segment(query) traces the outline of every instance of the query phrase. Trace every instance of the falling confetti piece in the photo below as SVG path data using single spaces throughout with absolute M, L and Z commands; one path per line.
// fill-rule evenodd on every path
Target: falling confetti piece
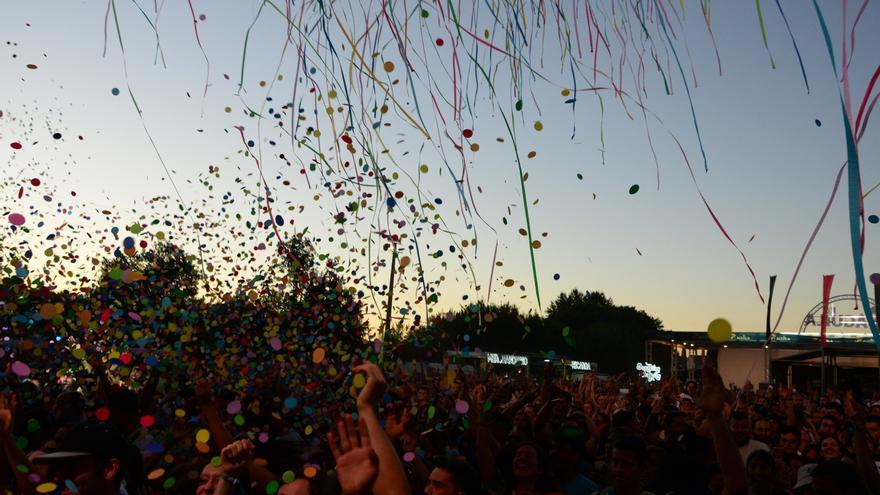
M 637 193 L 639 191 L 640 187 L 638 184 L 633 184 L 629 189 L 629 194 L 633 195 Z
M 111 93 L 113 96 L 117 96 L 120 94 L 120 90 L 119 89 L 114 87 L 114 88 L 111 89 Z
M 873 214 L 868 217 L 868 221 L 873 224 L 878 224 L 876 223 L 880 222 L 880 217 L 878 217 L 878 215 L 875 215 Z
M 8 218 L 9 222 L 13 225 L 18 226 L 22 226 L 25 222 L 25 217 L 22 215 L 18 213 L 13 213 L 8 216 Z
M 312 359 L 314 363 L 319 364 L 324 360 L 325 356 L 325 352 L 324 348 L 320 347 L 316 347 L 318 348 L 315 348 L 312 354 Z
M 19 142 L 12 142 L 10 145 L 11 148 L 17 150 L 23 149 L 22 148 L 22 144 Z
M 210 437 L 210 432 L 206 429 L 200 429 L 196 434 L 195 438 L 197 442 L 202 443 L 206 443 L 209 441 Z
M 40 484 L 36 488 L 37 493 L 51 493 L 57 490 L 59 488 L 55 483 L 48 482 Z
M 31 371 L 28 365 L 19 361 L 15 361 L 11 366 L 13 373 L 20 377 L 27 377 Z

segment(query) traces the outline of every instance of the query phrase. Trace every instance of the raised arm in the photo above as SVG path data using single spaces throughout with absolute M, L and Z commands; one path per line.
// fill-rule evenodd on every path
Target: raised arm
M 719 373 L 707 363 L 703 365 L 703 391 L 699 399 L 699 404 L 707 418 L 717 457 L 724 480 L 723 495 L 743 495 L 747 493 L 746 470 L 738 448 L 722 414 L 725 403 L 726 390 Z
M 363 372 L 368 380 L 358 396 L 357 402 L 358 412 L 367 430 L 372 447 L 378 458 L 379 471 L 376 481 L 373 485 L 373 495 L 410 495 L 410 490 L 403 466 L 390 439 L 385 433 L 379 421 L 376 405 L 383 394 L 387 385 L 380 369 L 374 363 L 366 362 L 353 368 L 354 372 Z

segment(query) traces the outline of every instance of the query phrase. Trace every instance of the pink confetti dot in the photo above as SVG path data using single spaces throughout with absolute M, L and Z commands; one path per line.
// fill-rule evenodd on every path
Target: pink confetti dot
M 25 217 L 22 215 L 18 213 L 13 213 L 8 216 L 8 218 L 9 222 L 16 226 L 20 226 L 24 224 L 25 222 Z
M 277 351 L 281 349 L 282 348 L 282 344 L 281 340 L 277 337 L 272 337 L 269 342 L 270 345 L 272 349 Z
M 415 455 L 414 452 L 406 452 L 402 457 L 403 461 L 407 462 L 411 462 L 415 459 Z
M 469 410 L 469 403 L 465 401 L 461 400 L 457 400 L 455 404 L 455 409 L 457 413 L 462 414 L 466 414 Z
M 13 372 L 17 375 L 21 377 L 25 377 L 29 375 L 31 370 L 27 364 L 17 361 L 12 364 L 11 368 Z
M 228 414 L 232 415 L 237 414 L 241 411 L 241 405 L 240 401 L 234 400 L 236 401 L 233 401 L 228 404 L 226 409 Z

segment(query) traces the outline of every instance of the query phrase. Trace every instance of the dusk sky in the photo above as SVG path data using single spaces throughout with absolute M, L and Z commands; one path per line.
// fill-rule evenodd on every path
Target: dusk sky
M 400 52 L 387 23 L 373 28 L 376 77 L 383 79 L 401 108 L 389 101 L 388 125 L 356 132 L 371 138 L 380 165 L 401 176 L 389 189 L 433 203 L 446 225 L 434 236 L 427 225 L 419 247 L 429 283 L 443 277 L 436 312 L 482 300 L 513 302 L 525 310 L 538 309 L 527 238 L 518 232 L 526 226 L 515 151 L 499 107 L 511 118 L 524 171 L 532 234 L 542 244 L 534 252 L 543 309 L 562 290 L 601 290 L 619 304 L 636 306 L 661 319 L 666 329 L 701 331 L 715 318 L 728 318 L 736 331 L 763 331 L 766 311 L 741 256 L 720 232 L 703 204 L 672 134 L 681 141 L 705 198 L 753 268 L 766 300 L 769 275 L 778 275 L 772 313 L 775 321 L 799 257 L 827 202 L 846 153 L 839 89 L 811 1 L 780 0 L 802 57 L 810 89 L 808 94 L 790 36 L 774 1 L 761 2 L 769 52 L 764 47 L 754 2 L 712 2 L 711 23 L 720 58 L 721 76 L 699 1 L 686 1 L 673 43 L 684 67 L 708 164 L 706 173 L 685 88 L 666 40 L 652 38 L 674 94 L 666 95 L 662 77 L 648 54 L 645 58 L 645 118 L 635 101 L 634 58 L 623 62 L 623 86 L 629 96 L 616 98 L 613 90 L 601 90 L 604 114 L 595 93 L 579 91 L 574 109 L 562 92 L 572 86 L 572 67 L 560 44 L 555 12 L 530 38 L 528 58 L 539 78 L 522 71 L 523 109 L 515 113 L 511 68 L 500 53 L 491 53 L 494 85 L 486 84 L 467 55 L 489 61 L 488 48 L 468 37 L 458 43 L 433 3 L 425 8 L 431 16 L 407 15 L 416 3 L 396 2 L 395 20 L 407 24 L 408 52 L 416 75 L 408 82 Z M 347 251 L 376 229 L 396 229 L 393 220 L 410 218 L 401 201 L 391 216 L 380 210 L 348 222 L 342 235 L 332 217 L 349 199 L 334 200 L 317 172 L 310 172 L 308 184 L 299 169 L 313 161 L 313 152 L 291 146 L 289 113 L 282 132 L 268 111 L 293 100 L 304 110 L 303 126 L 319 124 L 323 135 L 310 142 L 330 151 L 334 142 L 331 117 L 309 88 L 330 99 L 327 73 L 348 75 L 353 53 L 334 20 L 327 25 L 339 59 L 308 62 L 318 68 L 311 83 L 298 71 L 297 40 L 282 53 L 288 32 L 286 18 L 267 4 L 255 23 L 262 1 L 192 1 L 202 46 L 211 66 L 205 100 L 206 63 L 195 37 L 188 2 L 165 1 L 157 17 L 153 2 L 116 2 L 130 86 L 147 127 L 185 202 L 216 211 L 227 191 L 240 197 L 227 211 L 246 213 L 251 206 L 236 179 L 259 192 L 256 164 L 244 154 L 239 125 L 263 166 L 265 178 L 286 221 L 281 235 L 307 230 L 321 239 L 319 250 L 353 259 L 365 274 L 381 249 L 359 257 Z M 0 212 L 4 217 L 38 204 L 44 219 L 63 215 L 30 191 L 19 201 L 19 186 L 38 176 L 47 188 L 77 192 L 75 200 L 91 211 L 113 210 L 120 228 L 143 216 L 152 221 L 150 198 L 175 194 L 128 94 L 124 64 L 111 12 L 105 54 L 105 2 L 40 1 L 8 4 L 0 18 L 0 161 Z M 844 174 L 837 196 L 794 285 L 779 331 L 796 331 L 805 313 L 821 300 L 821 275 L 835 274 L 833 294 L 852 293 L 854 281 Z M 849 74 L 854 112 L 880 60 L 880 6 L 869 4 L 858 21 Z M 859 145 L 864 190 L 880 182 L 878 124 L 870 121 Z M 381 10 L 353 2 L 334 2 L 334 13 L 354 36 L 360 36 Z M 582 91 L 594 69 L 582 2 L 562 2 L 579 6 L 580 65 L 577 80 Z M 827 20 L 840 71 L 844 1 L 819 1 Z M 385 92 L 353 83 L 348 88 L 355 115 L 370 113 Z M 467 128 L 474 133 L 465 145 L 467 214 L 450 172 L 461 175 L 462 163 L 453 145 Z M 880 272 L 876 246 L 879 224 L 866 223 L 865 273 Z M 463 25 L 492 29 L 492 13 L 482 2 L 475 11 L 458 6 Z M 104 241 L 84 238 L 86 231 L 110 226 L 80 218 L 78 249 L 96 254 Z M 619 69 L 621 39 L 605 26 L 615 59 L 600 50 L 598 70 Z M 449 245 L 476 238 L 479 245 L 465 249 L 473 274 L 453 258 Z M 198 182 L 211 165 L 222 169 L 212 192 Z M 411 125 L 401 109 L 416 117 L 416 101 L 430 141 Z M 466 96 L 459 118 L 450 107 L 453 85 Z M 865 198 L 865 215 L 880 214 L 880 192 Z M 330 52 L 318 28 L 308 35 L 321 54 Z M 848 2 L 847 42 L 860 2 Z M 409 283 L 398 304 L 418 296 L 419 284 Z M 451 82 L 455 48 L 463 77 Z M 7 234 L 0 249 L 12 249 L 17 234 Z M 659 168 L 659 181 L 646 129 L 646 118 Z M 491 43 L 504 46 L 503 32 L 492 34 Z M 239 239 L 246 251 L 262 241 Z M 501 266 L 492 267 L 496 240 Z M 598 2 L 613 19 L 611 2 Z M 156 62 L 157 31 L 163 55 Z M 257 236 L 267 243 L 272 229 Z M 428 90 L 441 99 L 435 108 Z M 596 86 L 610 86 L 600 74 Z M 375 273 L 384 283 L 387 268 Z M 248 108 L 267 116 L 249 117 Z M 663 31 L 654 23 L 651 37 Z

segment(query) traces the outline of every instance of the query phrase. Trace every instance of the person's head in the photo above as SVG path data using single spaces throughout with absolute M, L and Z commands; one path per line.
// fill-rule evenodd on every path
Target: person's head
M 688 429 L 688 419 L 687 415 L 679 411 L 672 411 L 666 415 L 664 424 L 665 428 L 664 429 L 667 441 L 677 441 Z
M 612 482 L 615 487 L 633 486 L 637 486 L 641 484 L 641 474 L 647 459 L 647 452 L 645 443 L 641 438 L 633 436 L 628 436 L 622 438 L 615 443 L 612 450 L 611 465 Z
M 126 439 L 111 422 L 87 421 L 74 426 L 65 436 L 58 451 L 38 457 L 35 462 L 48 464 L 49 477 L 59 486 L 65 486 L 68 480 L 76 485 L 78 495 L 114 495 L 118 494 L 128 466 L 129 451 Z
M 865 426 L 866 431 L 874 444 L 875 448 L 880 448 L 880 416 L 872 415 L 867 418 Z
M 823 407 L 823 415 L 830 415 L 835 417 L 838 422 L 843 421 L 844 417 L 844 409 L 843 405 L 839 402 L 835 401 L 830 401 L 825 403 Z
M 221 478 L 221 469 L 212 465 L 211 463 L 207 463 L 200 473 L 199 484 L 196 490 L 196 495 L 212 495 L 214 492 Z
M 819 429 L 819 434 L 823 436 L 830 435 L 836 435 L 840 430 L 840 424 L 836 416 L 827 414 L 822 417 L 820 422 Z
M 730 428 L 736 443 L 739 447 L 745 445 L 750 441 L 750 423 L 748 414 L 742 411 L 733 411 L 730 416 Z
M 480 483 L 478 475 L 470 465 L 462 460 L 450 458 L 440 458 L 435 461 L 435 467 L 429 475 L 428 484 L 425 488 L 426 495 L 480 495 Z
M 685 385 L 685 389 L 686 393 L 692 397 L 696 396 L 697 395 L 698 387 L 697 382 L 693 380 L 688 380 Z
M 562 475 L 566 475 L 575 471 L 584 455 L 584 434 L 576 435 L 572 428 L 572 432 L 564 430 L 555 436 L 551 445 L 550 456 L 554 469 Z
M 429 398 L 430 392 L 428 388 L 423 386 L 424 387 L 419 387 L 418 391 L 417 392 L 417 398 L 418 402 L 422 403 L 427 402 Z
M 770 453 L 764 450 L 756 450 L 749 455 L 747 459 L 746 466 L 751 486 L 767 486 L 773 484 L 775 473 L 775 461 Z
M 753 437 L 758 440 L 768 444 L 772 444 L 772 426 L 770 420 L 765 418 L 760 418 L 755 421 L 753 431 Z
M 515 450 L 514 456 L 512 462 L 512 471 L 514 479 L 518 480 L 529 479 L 537 479 L 543 472 L 543 468 L 540 457 L 540 453 L 535 445 L 527 443 L 520 446 Z
M 815 495 L 861 495 L 867 493 L 863 485 L 857 472 L 849 463 L 841 461 L 832 461 L 819 464 L 812 472 L 812 490 Z
M 786 426 L 781 429 L 779 442 L 779 446 L 786 455 L 796 455 L 800 446 L 801 436 L 801 431 L 794 427 Z
M 821 458 L 825 461 L 835 461 L 840 460 L 843 456 L 844 452 L 839 440 L 834 436 L 825 436 L 820 442 L 820 452 Z

